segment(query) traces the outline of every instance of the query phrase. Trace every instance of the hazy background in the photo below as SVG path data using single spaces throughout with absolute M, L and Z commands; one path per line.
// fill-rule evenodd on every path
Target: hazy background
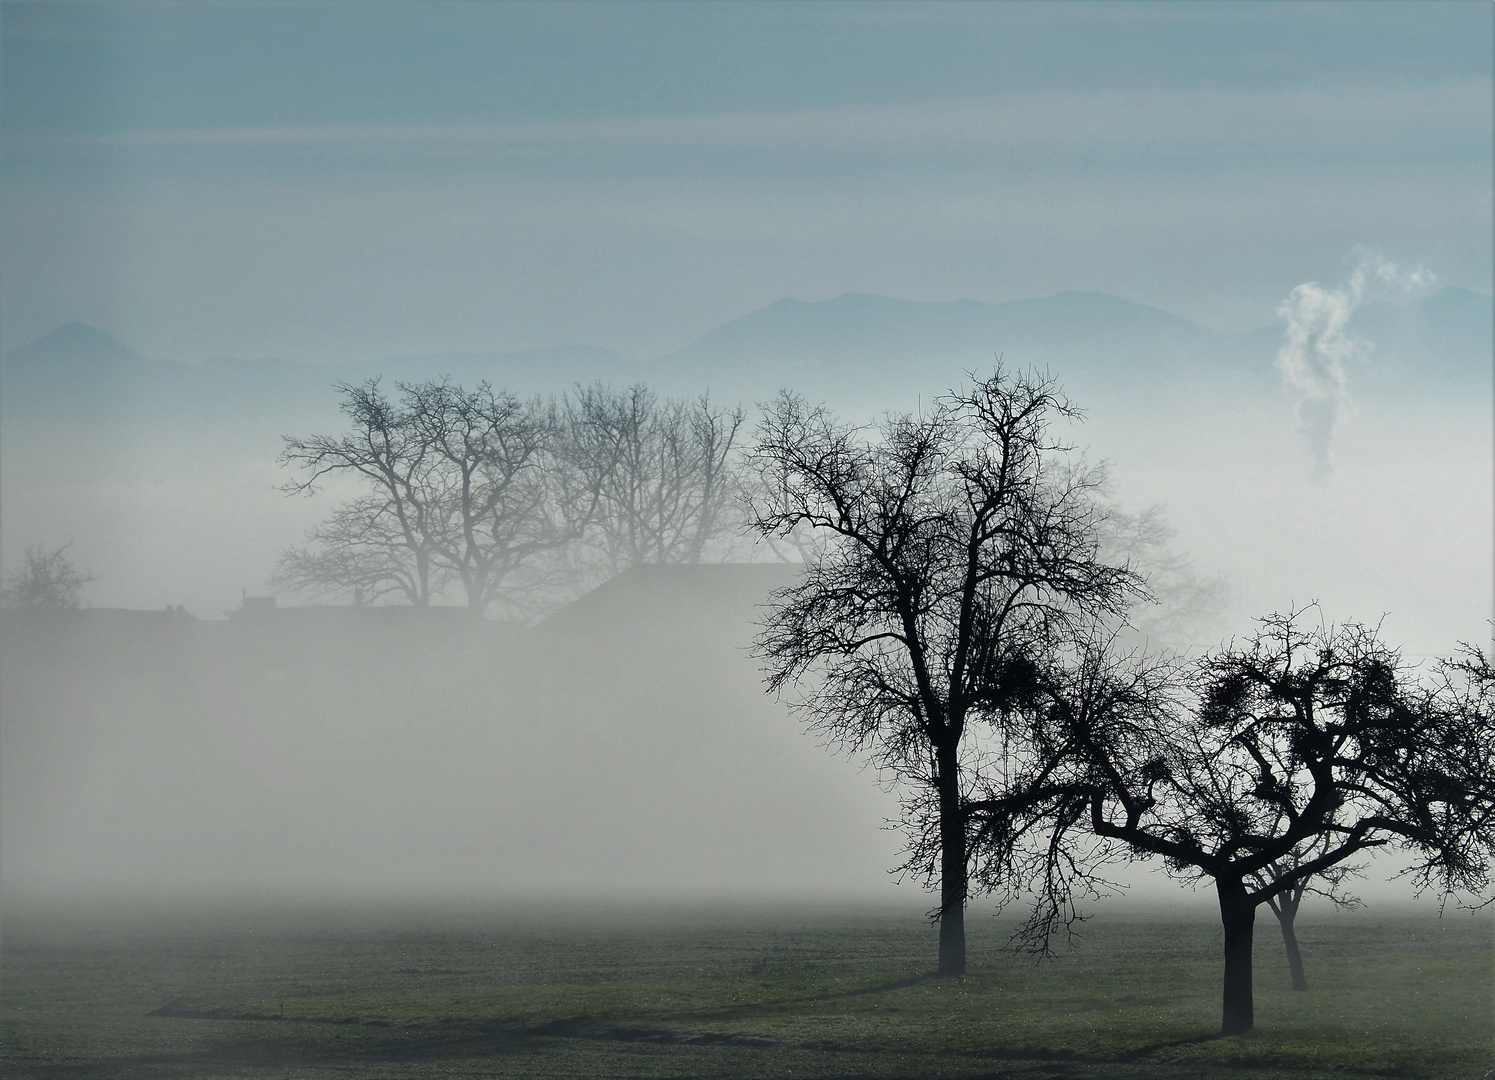
M 751 405 L 789 384 L 861 417 L 917 406 L 993 360 L 1049 366 L 1090 414 L 1077 439 L 1111 462 L 1117 502 L 1133 510 L 1162 501 L 1194 566 L 1229 580 L 1227 608 L 1190 645 L 1248 631 L 1251 616 L 1317 598 L 1330 619 L 1378 620 L 1414 661 L 1491 635 L 1492 10 L 1488 4 L 452 4 L 114 5 L 6 3 L 1 10 L 0 351 L 0 560 L 9 569 L 27 543 L 63 544 L 99 578 L 84 595 L 96 607 L 185 608 L 209 620 L 263 589 L 278 553 L 333 505 L 281 496 L 280 436 L 337 430 L 335 380 L 446 375 L 548 394 L 594 378 Z M 823 751 L 757 689 L 745 645 L 752 611 L 737 593 L 716 622 L 629 616 L 666 629 L 658 642 L 577 636 L 482 642 L 463 664 L 432 644 L 402 669 L 384 646 L 304 644 L 247 665 L 225 636 L 131 656 L 82 652 L 7 664 L 1 866 L 6 888 L 246 888 L 879 894 L 898 842 L 877 827 L 892 807 L 869 777 Z

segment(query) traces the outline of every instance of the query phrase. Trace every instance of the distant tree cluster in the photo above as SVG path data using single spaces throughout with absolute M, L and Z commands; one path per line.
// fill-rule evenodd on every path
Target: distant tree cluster
M 558 399 L 522 399 L 484 383 L 469 391 L 444 380 L 397 385 L 393 398 L 375 381 L 339 387 L 350 430 L 340 435 L 287 438 L 281 461 L 302 473 L 286 490 L 310 495 L 330 476 L 351 477 L 362 490 L 309 533 L 306 544 L 284 551 L 273 584 L 290 591 L 350 595 L 367 604 L 389 599 L 426 606 L 448 588 L 458 588 L 471 609 L 482 614 L 495 606 L 511 615 L 527 616 L 630 566 L 704 561 L 726 556 L 741 534 L 735 454 L 744 417 L 741 411 L 718 408 L 705 397 L 688 402 L 661 399 L 643 386 L 617 391 L 597 384 Z
M 1419 675 L 1367 627 L 1313 625 L 1314 607 L 1267 617 L 1250 640 L 1192 659 L 1162 651 L 1135 631 L 1157 599 L 1218 591 L 1159 553 L 1156 521 L 1120 518 L 1103 502 L 1104 476 L 1051 434 L 1053 423 L 1078 414 L 1047 377 L 999 372 L 918 415 L 891 416 L 875 429 L 855 428 L 787 393 L 766 412 L 753 453 L 753 526 L 766 537 L 818 536 L 801 582 L 778 593 L 756 644 L 772 689 L 790 694 L 814 731 L 868 757 L 902 792 L 909 869 L 940 886 L 938 972 L 956 974 L 965 967 L 963 908 L 974 891 L 1035 902 L 1018 941 L 1040 952 L 1080 918 L 1080 901 L 1110 892 L 1106 866 L 1158 857 L 1170 874 L 1215 885 L 1226 939 L 1222 1031 L 1237 1034 L 1252 1028 L 1251 949 L 1255 911 L 1266 903 L 1280 919 L 1296 986 L 1305 984 L 1292 927 L 1298 904 L 1310 890 L 1352 904 L 1341 887 L 1357 856 L 1378 850 L 1399 852 L 1418 891 L 1485 898 L 1495 834 L 1495 682 L 1488 657 L 1470 648 Z

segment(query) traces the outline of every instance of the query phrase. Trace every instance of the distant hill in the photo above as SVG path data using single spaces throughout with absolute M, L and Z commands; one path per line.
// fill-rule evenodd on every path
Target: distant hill
M 1279 385 L 1272 361 L 1283 337 L 1279 326 L 1237 335 L 1223 335 L 1157 308 L 1098 293 L 1066 292 L 1043 298 L 992 304 L 969 300 L 931 304 L 860 293 L 814 303 L 787 299 L 727 323 L 672 354 L 647 361 L 603 349 L 567 346 L 518 352 L 450 353 L 382 358 L 361 364 L 305 364 L 273 359 L 213 359 L 191 365 L 145 358 L 104 331 L 74 322 L 0 357 L 0 410 L 11 424 L 18 420 L 198 432 L 220 445 L 253 442 L 256 458 L 279 446 L 279 435 L 338 423 L 336 384 L 374 377 L 412 381 L 447 375 L 469 386 L 481 379 L 523 393 L 564 391 L 578 382 L 648 383 L 669 394 L 691 394 L 709 389 L 719 401 L 752 403 L 788 386 L 844 407 L 879 410 L 924 401 L 960 382 L 966 370 L 989 371 L 999 355 L 1008 366 L 1049 368 L 1081 402 L 1091 403 L 1121 395 L 1149 399 L 1164 391 L 1185 392 L 1208 383 L 1211 393 L 1265 392 Z M 1356 315 L 1350 330 L 1374 345 L 1369 362 L 1353 375 L 1364 390 L 1381 383 L 1399 393 L 1487 393 L 1492 361 L 1492 299 L 1462 288 L 1447 288 L 1410 304 L 1369 304 Z
M 905 396 L 935 392 L 958 381 L 965 370 L 989 370 L 998 356 L 1009 366 L 1049 368 L 1073 391 L 1083 394 L 1143 393 L 1223 379 L 1246 388 L 1265 389 L 1279 382 L 1272 363 L 1284 336 L 1280 325 L 1236 335 L 1221 334 L 1156 308 L 1097 293 L 1066 292 L 1045 298 L 994 304 L 965 300 L 949 303 L 923 303 L 855 293 L 816 303 L 784 300 L 720 327 L 660 361 L 672 380 L 693 372 L 698 380 L 738 394 L 794 385 L 810 395 L 839 399 L 861 387 L 882 387 Z M 1450 287 L 1414 303 L 1369 305 L 1352 320 L 1350 331 L 1374 344 L 1374 373 L 1396 373 L 1398 381 L 1488 381 L 1492 344 L 1492 299 L 1466 290 Z
M 77 365 L 140 364 L 145 359 L 119 342 L 109 333 L 78 322 L 71 322 L 29 344 L 0 353 L 0 369 L 7 372 L 38 369 L 60 365 Z
M 859 359 L 865 362 L 991 359 L 996 353 L 1039 353 L 1101 359 L 1118 343 L 1164 345 L 1169 353 L 1213 345 L 1219 337 L 1191 322 L 1161 310 L 1103 294 L 1070 292 L 1046 298 L 991 304 L 968 300 L 945 303 L 914 302 L 867 294 L 848 294 L 818 303 L 784 300 L 720 327 L 665 359 L 681 366 L 750 364 L 765 356 L 817 357 L 827 361 Z
M 153 413 L 168 415 L 184 410 L 294 407 L 313 399 L 327 405 L 335 403 L 337 382 L 359 382 L 378 375 L 389 382 L 416 381 L 447 376 L 465 384 L 484 379 L 524 393 L 565 387 L 578 380 L 625 380 L 638 377 L 638 362 L 612 351 L 585 347 L 559 347 L 518 352 L 454 353 L 393 357 L 360 364 L 297 363 L 274 358 L 211 358 L 196 364 L 151 360 L 120 343 L 108 332 L 72 322 L 27 345 L 0 353 L 1 406 L 7 411 L 64 410 L 74 415 L 80 406 L 107 402 L 110 411 L 144 404 Z
M 562 391 L 579 382 L 602 381 L 616 383 L 635 381 L 644 376 L 646 368 L 639 360 L 611 350 L 584 346 L 559 346 L 539 349 L 508 352 L 445 353 L 384 358 L 359 367 L 377 371 L 391 380 L 413 381 L 448 376 L 463 384 L 472 384 L 482 379 L 520 393 Z
M 1350 321 L 1349 331 L 1372 346 L 1368 364 L 1375 373 L 1401 382 L 1461 383 L 1474 378 L 1488 378 L 1491 366 L 1495 364 L 1495 331 L 1492 326 L 1492 298 L 1458 287 L 1449 287 L 1404 305 L 1376 302 L 1361 308 Z
M 131 393 L 148 373 L 151 363 L 106 332 L 74 321 L 29 344 L 0 354 L 0 405 L 6 412 L 21 411 L 28 412 L 54 405 L 74 410 L 105 406 Z

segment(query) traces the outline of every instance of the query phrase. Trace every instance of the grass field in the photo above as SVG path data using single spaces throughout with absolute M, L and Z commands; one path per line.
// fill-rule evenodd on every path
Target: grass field
M 730 912 L 549 911 L 202 910 L 158 915 L 9 909 L 4 923 L 2 1065 L 7 1077 L 779 1077 L 1259 1077 L 1389 1076 L 1481 1079 L 1495 1067 L 1495 952 L 1491 919 L 1367 912 L 1300 919 L 1311 990 L 1290 991 L 1274 919 L 1258 921 L 1256 969 L 1257 1030 L 1248 1036 L 1218 1040 L 1220 930 L 1206 910 L 1101 915 L 1086 924 L 1077 948 L 1043 964 L 1005 951 L 1007 923 L 972 917 L 972 973 L 956 980 L 929 977 L 935 935 L 916 914 L 883 910 L 786 909 Z

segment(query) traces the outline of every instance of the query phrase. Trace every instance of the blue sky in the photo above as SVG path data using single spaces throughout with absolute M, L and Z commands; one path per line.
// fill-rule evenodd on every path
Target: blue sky
M 594 344 L 645 355 L 671 350 L 725 321 L 785 296 L 814 300 L 858 290 L 929 300 L 1005 300 L 1078 288 L 1116 293 L 1231 330 L 1265 324 L 1293 284 L 1342 278 L 1357 247 L 1430 268 L 1442 282 L 1491 291 L 1492 6 L 1469 4 L 298 4 L 5 4 L 3 21 L 4 221 L 0 226 L 0 345 L 11 348 L 74 318 L 107 328 L 144 351 L 181 360 L 223 354 L 349 359 L 401 352 Z

